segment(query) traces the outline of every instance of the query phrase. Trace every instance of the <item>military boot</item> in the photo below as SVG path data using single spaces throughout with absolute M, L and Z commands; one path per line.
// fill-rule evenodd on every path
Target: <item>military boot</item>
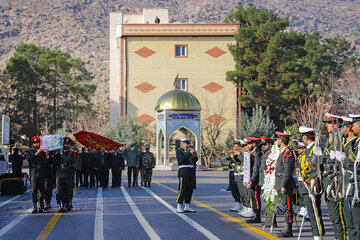
M 284 230 L 283 230 L 279 235 L 280 238 L 293 237 L 292 229 L 292 225 L 291 223 L 287 223 Z
M 144 182 L 144 187 L 147 187 L 147 182 Z
M 66 211 L 71 211 L 71 207 L 70 203 L 66 203 L 65 205 L 66 207 Z
M 45 210 L 47 210 L 51 209 L 51 206 L 50 201 L 47 201 L 46 203 Z
M 61 213 L 62 212 L 62 208 L 61 203 L 58 202 L 57 207 L 58 205 L 58 211 L 56 212 Z
M 38 210 L 39 213 L 43 213 L 44 209 L 44 203 L 42 200 L 40 203 L 40 206 Z
M 151 187 L 150 182 L 151 184 L 150 180 L 148 183 L 148 187 Z
M 34 214 L 38 213 L 37 203 L 34 203 L 33 205 L 33 209 L 32 214 Z

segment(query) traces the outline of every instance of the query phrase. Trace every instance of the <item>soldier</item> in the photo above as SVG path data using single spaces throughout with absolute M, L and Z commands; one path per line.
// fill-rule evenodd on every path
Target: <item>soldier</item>
M 66 137 L 63 141 L 63 148 L 61 152 L 54 155 L 54 161 L 56 169 L 56 188 L 57 186 L 56 198 L 58 206 L 58 212 L 65 212 L 71 210 L 71 196 L 70 192 L 72 192 L 73 183 L 70 181 L 73 181 L 73 174 L 74 170 L 73 165 L 77 158 L 77 152 L 70 149 L 73 142 L 70 138 Z
M 349 118 L 344 117 L 342 118 L 344 126 L 343 131 L 344 136 L 347 140 L 344 147 L 345 157 L 343 164 L 345 172 L 345 187 L 344 214 L 346 226 L 348 232 L 349 240 L 360 239 L 360 208 L 352 208 L 351 205 L 354 194 L 354 189 L 353 185 L 350 181 L 351 178 L 353 178 L 354 162 L 358 155 L 358 147 L 360 142 L 360 138 L 356 137 L 360 135 L 360 115 L 355 115 L 351 114 Z
M 152 174 L 152 170 L 155 166 L 156 160 L 152 152 L 150 152 L 150 145 L 146 145 L 145 149 L 145 153 L 143 155 L 143 166 L 144 182 L 144 186 L 147 187 L 151 187 Z
M 230 189 L 233 197 L 235 201 L 235 203 L 234 207 L 233 207 L 228 210 L 235 212 L 240 211 L 243 207 L 241 202 L 239 189 L 237 183 L 237 182 L 241 182 L 242 185 L 242 180 L 240 180 L 240 175 L 242 174 L 241 167 L 242 161 L 242 157 L 240 151 L 240 140 L 235 139 L 233 145 L 233 149 L 230 153 L 227 159 L 229 162 L 229 177 Z
M 190 212 L 197 212 L 190 208 L 190 202 L 192 197 L 194 181 L 194 165 L 198 160 L 196 152 L 193 148 L 189 149 L 190 143 L 188 139 L 182 139 L 181 148 L 177 148 L 176 154 L 179 170 L 178 169 L 179 186 L 179 190 L 177 200 L 176 199 L 177 205 L 177 213 Z M 182 205 L 185 200 L 185 208 L 183 209 Z
M 297 144 L 294 149 L 297 154 L 296 160 L 295 163 L 295 176 L 299 184 L 300 168 L 300 161 L 303 155 L 304 153 L 305 155 L 306 148 L 305 144 L 299 141 L 298 140 Z M 295 199 L 294 203 L 295 201 L 294 213 L 297 215 L 302 216 L 306 213 L 306 209 L 304 204 L 303 203 L 303 195 L 300 194 L 298 190 L 294 193 L 296 201 Z
M 307 210 L 308 216 L 309 216 L 313 235 L 315 240 L 321 239 L 320 234 L 322 237 L 325 233 L 324 225 L 322 220 L 321 201 L 321 194 L 314 195 L 314 201 L 308 196 L 311 191 L 310 186 L 311 179 L 313 179 L 312 173 L 317 171 L 311 165 L 314 156 L 315 136 L 315 130 L 311 128 L 303 127 L 303 126 L 299 128 L 299 131 L 302 136 L 302 141 L 306 146 L 307 149 L 300 159 L 300 169 L 301 181 L 299 185 L 299 193 L 302 195 L 303 203 Z
M 99 180 L 97 179 L 100 179 L 98 175 L 98 168 L 96 154 L 97 154 L 97 150 L 94 148 L 88 153 L 88 157 L 90 172 L 90 186 L 91 188 L 95 187 L 99 187 L 100 185 L 98 184 Z
M 292 151 L 288 148 L 289 139 L 291 135 L 280 132 L 276 132 L 277 137 L 278 135 L 278 140 L 277 144 L 281 151 L 276 163 L 275 174 L 275 190 L 280 196 L 284 211 L 285 223 L 286 224 L 285 228 L 279 235 L 279 237 L 293 237 L 292 229 L 293 219 L 293 207 L 292 203 L 293 191 L 295 187 L 295 182 L 293 176 L 295 160 L 295 157 Z
M 89 155 L 89 149 L 87 153 L 85 148 L 83 146 L 82 151 L 79 155 L 79 158 L 81 162 L 82 175 L 83 181 L 83 186 L 87 188 L 88 186 L 89 188 L 89 178 L 91 171 L 91 165 Z
M 130 146 L 130 150 L 126 150 L 124 154 L 125 157 L 127 161 L 128 171 L 128 187 L 131 187 L 131 178 L 133 174 L 133 182 L 132 186 L 134 187 L 136 186 L 137 176 L 137 169 L 139 166 L 139 157 L 140 159 L 139 152 L 134 148 L 136 147 L 133 144 Z
M 252 178 L 247 184 L 247 188 L 244 188 L 245 195 L 245 202 L 250 202 L 250 207 L 245 208 L 244 210 L 239 212 L 239 215 L 246 218 L 256 218 L 256 222 L 259 221 L 260 215 L 261 204 L 260 197 L 260 192 L 258 191 L 258 187 L 257 183 L 258 179 L 258 169 L 259 165 L 257 162 L 258 157 L 261 157 L 261 149 L 257 147 L 257 142 L 261 139 L 253 137 L 246 137 L 248 148 L 250 152 L 250 177 Z M 254 168 L 255 166 L 255 172 L 253 179 Z M 251 221 L 255 219 L 250 219 Z
M 81 154 L 83 153 L 87 154 L 85 153 L 85 149 L 83 146 L 82 151 L 81 153 L 80 153 L 78 158 L 76 162 L 75 160 L 74 167 L 74 171 L 75 183 L 75 187 L 83 187 L 83 178 L 82 159 Z
M 105 147 L 103 145 L 101 148 L 101 151 L 97 153 L 97 155 L 98 171 L 100 178 L 100 186 L 104 188 L 108 187 L 109 175 L 109 170 L 111 158 L 110 154 L 107 152 Z
M 121 185 L 121 179 L 122 171 L 124 168 L 124 161 L 123 157 L 119 148 L 114 148 L 114 153 L 112 156 L 112 162 L 111 166 L 112 170 L 112 187 L 120 187 Z
M 44 184 L 46 172 L 46 164 L 48 152 L 47 153 L 43 152 L 40 148 L 40 139 L 37 135 L 31 138 L 33 149 L 31 149 L 27 152 L 26 159 L 28 160 L 30 169 L 30 177 L 32 193 L 33 207 L 34 207 L 32 213 L 34 214 L 38 213 L 42 213 L 44 208 L 44 193 L 45 189 Z M 39 209 L 38 206 L 38 201 L 39 203 Z
M 273 139 L 263 136 L 260 137 L 259 147 L 261 147 L 262 152 L 262 156 L 260 157 L 259 178 L 258 184 L 260 189 L 261 189 L 264 183 L 266 168 L 266 162 L 271 152 L 271 151 L 273 144 Z M 265 227 L 270 227 L 271 225 L 272 224 L 268 221 L 272 218 L 268 218 L 266 222 L 265 220 Z M 276 226 L 276 218 L 274 218 L 274 222 L 273 225 Z
M 330 219 L 332 223 L 334 230 L 334 235 L 335 239 L 342 240 L 346 239 L 346 228 L 343 214 L 342 209 L 344 209 L 343 201 L 337 201 L 333 196 L 329 197 L 327 189 L 331 187 L 331 183 L 334 179 L 330 178 L 332 174 L 327 174 L 323 182 L 324 185 L 325 201 L 327 205 Z M 341 144 L 343 144 L 343 138 L 336 135 L 339 127 L 338 123 L 340 123 L 342 119 L 338 119 L 333 115 L 329 115 L 329 117 L 323 122 L 326 123 L 326 129 L 329 135 L 325 146 L 323 150 L 324 162 L 324 167 L 325 173 L 332 173 L 337 162 L 335 158 L 331 159 L 330 155 L 336 155 L 335 150 L 339 151 Z
M 53 160 L 53 152 L 50 152 L 47 158 L 46 165 L 46 171 L 44 183 L 44 191 L 45 205 L 44 210 L 49 210 L 51 207 L 52 191 L 54 186 L 55 174 L 55 168 Z

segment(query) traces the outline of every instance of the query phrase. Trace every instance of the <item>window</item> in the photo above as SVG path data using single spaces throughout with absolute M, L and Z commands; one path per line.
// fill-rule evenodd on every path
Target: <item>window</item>
M 175 57 L 187 57 L 187 45 L 175 45 Z
M 177 78 L 175 81 L 175 89 L 183 90 L 187 90 L 187 79 L 185 78 Z

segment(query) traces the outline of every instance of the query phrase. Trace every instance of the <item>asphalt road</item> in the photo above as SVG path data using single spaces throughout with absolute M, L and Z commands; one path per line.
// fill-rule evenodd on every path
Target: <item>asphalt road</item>
M 52 203 L 53 208 L 48 212 L 40 214 L 31 214 L 32 203 L 30 191 L 20 196 L 0 196 L 0 239 L 64 239 L 68 240 L 77 239 L 192 239 L 200 240 L 205 239 L 277 239 L 276 234 L 280 232 L 283 225 L 283 216 L 279 215 L 277 219 L 279 228 L 275 228 L 271 236 L 268 229 L 262 230 L 262 224 L 248 225 L 237 213 L 233 213 L 227 210 L 235 204 L 230 192 L 223 190 L 227 187 L 228 179 L 228 171 L 197 171 L 197 188 L 194 192 L 192 206 L 198 212 L 192 213 L 179 214 L 175 213 L 178 182 L 176 171 L 155 171 L 151 188 L 136 187 L 127 188 L 126 174 L 123 174 L 123 188 L 80 188 L 76 190 L 73 201 L 74 211 L 62 214 L 56 213 L 56 202 L 54 197 Z M 323 201 L 323 215 L 326 231 L 325 239 L 334 239 L 332 227 L 328 217 L 326 206 Z M 309 222 L 305 222 L 301 239 L 313 239 Z M 295 224 L 293 225 L 294 236 L 298 235 Z M 298 217 L 297 221 L 300 227 L 301 221 Z

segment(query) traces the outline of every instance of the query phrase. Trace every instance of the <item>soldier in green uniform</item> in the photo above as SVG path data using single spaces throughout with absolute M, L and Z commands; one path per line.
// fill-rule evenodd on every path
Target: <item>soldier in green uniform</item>
M 46 173 L 46 165 L 47 157 L 45 152 L 40 149 L 40 139 L 38 136 L 34 136 L 31 140 L 34 149 L 30 149 L 27 153 L 26 158 L 28 160 L 30 169 L 30 177 L 32 193 L 33 209 L 32 213 L 34 214 L 38 213 L 42 213 L 44 208 L 44 197 L 45 187 L 44 185 Z M 39 207 L 37 206 L 39 202 Z
M 315 136 L 315 130 L 310 128 L 304 127 L 303 126 L 299 128 L 299 131 L 302 135 L 302 142 L 304 142 L 307 147 L 306 152 L 302 156 L 300 160 L 300 169 L 301 181 L 299 185 L 299 192 L 303 198 L 303 203 L 307 210 L 308 216 L 309 216 L 313 234 L 315 240 L 320 239 L 320 235 L 324 236 L 325 232 L 324 224 L 322 220 L 321 201 L 321 194 L 314 195 L 315 201 L 314 206 L 309 194 L 310 182 L 313 177 L 311 173 L 316 172 L 311 165 L 314 156 Z M 319 222 L 319 228 L 317 223 L 317 222 Z
M 150 152 L 150 146 L 148 145 L 146 145 L 145 149 L 145 153 L 143 153 L 143 172 L 144 186 L 147 187 L 151 187 L 152 174 L 152 170 L 155 165 L 156 160 L 152 152 Z
M 351 205 L 354 194 L 354 189 L 350 180 L 353 176 L 353 164 L 357 157 L 358 153 L 358 146 L 360 142 L 360 138 L 356 137 L 360 135 L 360 115 L 349 115 L 355 118 L 349 118 L 343 117 L 343 125 L 344 123 L 343 134 L 347 140 L 344 147 L 345 157 L 343 164 L 345 172 L 345 192 L 344 209 L 343 211 L 344 215 L 349 238 L 351 240 L 360 239 L 360 208 L 352 208 Z
M 133 174 L 133 181 L 132 186 L 135 187 L 137 182 L 137 168 L 139 167 L 140 161 L 140 153 L 135 149 L 135 145 L 132 144 L 130 147 L 130 150 L 125 150 L 124 155 L 126 159 L 128 168 L 128 174 L 127 172 L 128 178 L 128 187 L 131 187 L 131 178 Z
M 343 201 L 337 201 L 334 197 L 329 195 L 330 193 L 327 189 L 331 187 L 331 182 L 334 180 L 330 173 L 334 173 L 334 165 L 335 167 L 338 161 L 335 159 L 334 155 L 336 155 L 335 150 L 339 151 L 341 143 L 343 145 L 342 137 L 338 138 L 336 134 L 339 128 L 338 123 L 341 122 L 341 119 L 336 119 L 336 116 L 332 115 L 328 115 L 328 118 L 322 122 L 326 123 L 326 129 L 329 135 L 323 150 L 323 155 L 324 171 L 325 175 L 323 183 L 324 185 L 325 201 L 327 205 L 330 219 L 332 223 L 334 230 L 334 235 L 335 239 L 342 240 L 346 240 L 346 227 L 344 219 L 343 210 L 344 206 Z M 336 144 L 335 149 L 334 148 L 334 144 Z
M 176 154 L 179 170 L 178 169 L 179 186 L 179 190 L 177 200 L 176 199 L 177 205 L 177 213 L 190 212 L 197 212 L 190 208 L 190 204 L 192 196 L 194 183 L 194 165 L 198 160 L 198 158 L 195 149 L 189 149 L 190 143 L 188 139 L 182 139 L 182 147 L 177 149 Z M 183 209 L 182 205 L 185 200 L 185 208 Z
M 297 144 L 294 149 L 297 154 L 295 164 L 295 176 L 297 180 L 298 185 L 300 181 L 300 174 L 299 176 L 300 170 L 300 162 L 303 155 L 305 154 L 306 148 L 305 144 L 299 141 L 298 140 Z M 294 213 L 297 215 L 302 216 L 306 213 L 306 209 L 304 204 L 303 201 L 303 196 L 299 191 L 298 187 L 297 185 L 297 190 L 294 194 L 294 205 L 295 205 L 294 209 Z
M 63 148 L 62 151 L 55 155 L 54 156 L 54 161 L 56 169 L 56 185 L 57 187 L 56 198 L 58 206 L 58 212 L 65 212 L 71 210 L 70 202 L 71 198 L 70 192 L 72 191 L 73 183 L 71 183 L 71 179 L 73 179 L 73 174 L 74 170 L 73 165 L 77 158 L 77 152 L 70 149 L 73 141 L 69 138 L 64 138 Z
M 278 135 L 278 140 L 277 144 L 281 151 L 276 163 L 275 174 L 275 184 L 274 189 L 280 196 L 284 211 L 285 223 L 286 224 L 284 230 L 278 236 L 282 238 L 289 237 L 293 237 L 292 229 L 293 219 L 293 200 L 292 202 L 293 195 L 293 191 L 295 188 L 295 182 L 293 176 L 294 169 L 295 163 L 295 157 L 292 151 L 288 148 L 289 139 L 291 135 L 280 132 L 276 132 L 277 137 Z

